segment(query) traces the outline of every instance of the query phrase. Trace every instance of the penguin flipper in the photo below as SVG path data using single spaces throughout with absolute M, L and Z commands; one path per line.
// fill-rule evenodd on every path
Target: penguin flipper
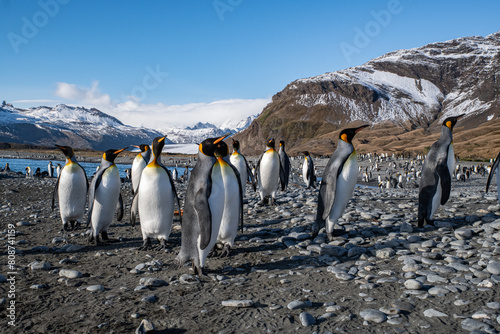
M 447 202 L 450 196 L 451 188 L 451 178 L 450 174 L 448 170 L 448 166 L 444 164 L 439 164 L 437 167 L 437 172 L 439 176 L 441 184 L 442 192 L 440 204 L 443 205 Z
M 138 202 L 139 196 L 137 191 L 133 196 L 130 212 L 130 223 L 132 227 L 135 227 L 137 217 L 138 209 Z
M 261 154 L 257 162 L 255 170 L 255 177 L 257 182 L 258 182 L 260 175 L 259 177 L 260 165 L 261 161 L 264 154 L 265 153 Z
M 100 168 L 94 176 L 92 180 L 92 182 L 88 192 L 88 208 L 87 227 L 88 227 L 91 221 L 93 206 L 95 195 L 95 193 L 101 182 L 103 173 L 108 168 Z
M 212 229 L 211 214 L 210 208 L 208 203 L 208 199 L 210 195 L 210 191 L 206 191 L 209 190 L 205 188 L 201 188 L 195 195 L 194 208 L 197 215 L 200 231 L 200 247 L 203 251 L 207 247 L 210 242 Z M 209 186 L 211 189 L 211 180 L 209 180 L 210 185 Z
M 123 207 L 123 201 L 122 196 L 120 191 L 117 206 L 117 212 L 116 210 L 117 216 L 117 221 L 121 221 L 123 217 L 124 212 Z
M 161 165 L 160 165 L 166 172 L 168 176 L 169 180 L 170 183 L 174 194 L 175 200 L 177 204 L 179 214 L 179 218 L 181 226 L 182 226 L 182 219 L 180 202 L 176 189 L 175 184 L 173 180 L 173 178 L 170 172 L 165 166 Z
M 243 232 L 243 202 L 244 188 L 242 188 L 241 181 L 241 176 L 239 172 L 234 165 L 230 164 L 229 165 L 235 174 L 235 175 L 237 179 L 239 188 L 240 206 L 240 212 L 239 216 L 241 232 Z M 249 168 L 248 163 L 246 163 L 247 169 Z M 246 158 L 245 161 L 246 162 Z
M 491 180 L 495 172 L 498 167 L 500 159 L 500 151 L 494 162 L 491 168 L 491 170 L 489 174 L 486 186 L 486 194 L 488 191 L 488 189 L 491 182 Z

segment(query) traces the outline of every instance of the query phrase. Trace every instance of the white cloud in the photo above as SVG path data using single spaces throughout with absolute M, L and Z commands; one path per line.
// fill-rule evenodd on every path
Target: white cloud
M 125 101 L 113 101 L 109 95 L 101 92 L 98 87 L 98 82 L 94 81 L 90 88 L 78 86 L 74 84 L 59 82 L 54 95 L 69 100 L 68 104 L 71 103 L 96 108 L 117 118 L 126 124 L 134 126 L 142 126 L 159 130 L 174 127 L 183 127 L 195 124 L 199 122 L 209 122 L 218 126 L 228 121 L 237 122 L 249 116 L 259 114 L 271 99 L 231 99 L 202 103 L 193 103 L 181 105 L 166 105 L 162 103 L 152 104 L 142 104 L 138 99 L 130 97 Z

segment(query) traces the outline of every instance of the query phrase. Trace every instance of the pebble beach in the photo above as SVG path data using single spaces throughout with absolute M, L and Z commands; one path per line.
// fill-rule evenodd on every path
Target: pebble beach
M 142 245 L 140 226 L 130 227 L 129 212 L 132 195 L 130 182 L 125 181 L 121 188 L 126 214 L 121 222 L 114 221 L 109 231 L 112 242 L 97 246 L 89 243 L 86 228 L 64 233 L 57 209 L 52 212 L 50 206 L 56 178 L 29 178 L 13 173 L 0 173 L 0 239 L 4 245 L 1 251 L 0 304 L 3 326 L 13 333 L 352 333 L 494 333 L 500 332 L 500 209 L 494 180 L 489 192 L 485 194 L 487 175 L 472 174 L 464 183 L 453 178 L 451 199 L 437 210 L 435 226 L 417 227 L 418 189 L 414 184 L 401 188 L 379 188 L 377 182 L 359 183 L 339 223 L 344 232 L 328 243 L 324 229 L 313 239 L 312 235 L 315 219 L 319 186 L 307 190 L 296 172 L 285 192 L 278 192 L 277 206 L 259 206 L 259 195 L 247 186 L 244 208 L 245 226 L 228 258 L 208 258 L 205 277 L 195 276 L 190 264 L 178 268 L 173 262 L 180 248 L 181 227 L 176 219 L 166 250 L 141 251 L 136 248 Z M 183 200 L 187 183 L 176 182 L 178 193 Z M 380 162 L 378 174 L 384 174 L 391 162 Z M 328 160 L 318 158 L 315 162 L 320 172 Z M 8 309 L 15 302 L 14 321 Z M 362 169 L 371 164 L 367 159 L 359 163 Z M 8 297 L 13 281 L 15 298 Z M 300 164 L 298 159 L 292 162 L 297 172 Z M 478 163 L 460 162 L 465 167 Z M 16 254 L 7 252 L 9 244 Z

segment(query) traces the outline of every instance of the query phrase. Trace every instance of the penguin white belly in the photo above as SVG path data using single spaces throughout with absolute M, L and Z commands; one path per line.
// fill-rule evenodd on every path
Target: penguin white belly
M 164 239 L 167 240 L 171 231 L 173 221 L 174 209 L 174 196 L 172 187 L 168 176 L 164 169 L 160 166 L 152 167 L 147 166 L 143 171 L 138 191 L 138 203 L 143 239 L 150 238 Z
M 240 201 L 239 186 L 238 181 L 233 169 L 224 161 L 222 160 L 220 164 L 221 166 L 222 177 L 224 185 L 224 208 L 217 240 L 232 247 L 234 244 L 234 240 L 237 234 L 238 226 L 240 215 L 240 207 L 241 209 Z
M 87 186 L 85 173 L 79 165 L 75 163 L 68 163 L 63 169 L 59 179 L 58 194 L 60 214 L 63 224 L 69 221 L 76 221 L 81 222 L 84 214 L 86 201 Z
M 95 192 L 95 195 L 91 218 L 92 222 L 92 227 L 96 236 L 100 231 L 107 231 L 108 227 L 111 225 L 113 217 L 115 213 L 118 201 L 120 189 L 120 179 L 118 169 L 114 164 L 103 173 L 101 182 Z
M 266 196 L 273 195 L 277 191 L 279 183 L 279 169 L 280 165 L 278 153 L 274 149 L 266 151 L 261 160 L 259 170 L 259 188 L 262 196 Z
M 347 160 L 344 165 L 341 173 L 337 179 L 334 203 L 326 223 L 327 232 L 332 233 L 334 225 L 341 216 L 345 209 L 351 197 L 356 184 L 358 172 L 358 167 L 357 156 L 354 151 Z
M 208 255 L 216 243 L 224 211 L 225 203 L 224 181 L 223 176 L 219 162 L 217 161 L 212 168 L 211 177 L 211 192 L 208 200 L 211 216 L 211 230 L 210 241 L 205 249 L 201 249 L 200 244 L 202 238 L 198 237 L 197 245 L 200 258 L 200 266 L 204 268 L 206 259 Z
M 303 163 L 302 171 L 303 181 L 304 181 L 306 185 L 309 185 L 307 177 L 308 165 L 308 163 L 307 158 L 306 158 Z
M 245 193 L 246 182 L 248 178 L 246 164 L 244 158 L 239 154 L 232 154 L 230 157 L 230 161 L 233 165 L 238 171 L 240 175 L 240 178 L 243 194 Z
M 146 166 L 146 162 L 145 162 L 143 157 L 139 154 L 139 155 L 135 157 L 132 166 L 132 185 L 134 192 L 136 192 L 141 178 L 142 172 Z
M 453 143 L 451 143 L 448 148 L 448 153 L 447 162 L 448 170 L 450 174 L 450 177 L 454 176 L 453 175 L 453 171 L 455 170 L 455 166 L 456 162 L 454 154 Z

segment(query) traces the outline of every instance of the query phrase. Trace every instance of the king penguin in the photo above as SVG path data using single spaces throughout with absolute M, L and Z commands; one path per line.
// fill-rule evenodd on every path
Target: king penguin
M 359 127 L 345 129 L 340 132 L 337 148 L 328 162 L 323 173 L 318 198 L 318 204 L 316 222 L 316 228 L 313 232 L 313 236 L 316 236 L 321 228 L 326 224 L 326 231 L 328 239 L 332 242 L 334 226 L 344 211 L 352 194 L 356 184 L 358 173 L 358 164 L 356 151 L 353 146 L 352 141 L 357 132 L 358 132 L 369 125 L 364 125 Z
M 497 181 L 497 194 L 499 204 L 500 202 L 500 163 L 499 165 L 500 157 L 500 152 L 499 152 L 491 168 L 491 170 L 489 174 L 486 186 L 486 192 L 487 194 L 488 190 L 492 178 L 494 173 L 496 172 L 497 178 L 496 183 Z
M 52 198 L 52 210 L 54 210 L 55 198 L 57 192 L 60 214 L 63 225 L 63 230 L 70 231 L 75 228 L 75 221 L 77 226 L 81 224 L 83 219 L 86 203 L 86 197 L 88 189 L 88 180 L 85 171 L 82 166 L 78 164 L 73 149 L 68 146 L 62 146 L 56 145 L 64 154 L 66 159 L 66 163 L 58 175 Z
M 314 164 L 310 155 L 308 151 L 305 151 L 304 154 L 305 158 L 303 164 L 302 173 L 304 182 L 305 182 L 308 190 L 311 186 L 316 189 L 315 183 L 316 179 L 314 168 Z
M 99 234 L 100 232 L 103 240 L 108 240 L 108 236 L 107 232 L 112 220 L 116 209 L 117 211 L 117 220 L 121 221 L 123 214 L 123 203 L 120 191 L 121 181 L 118 169 L 114 162 L 116 156 L 127 148 L 118 150 L 112 149 L 108 150 L 104 153 L 98 170 L 94 176 L 89 190 L 88 203 L 88 222 L 91 222 L 91 234 L 89 240 L 91 242 L 95 240 L 96 245 L 99 243 Z
M 219 138 L 210 138 L 203 141 L 199 146 L 198 158 L 191 173 L 185 197 L 184 214 L 184 220 L 181 237 L 181 249 L 175 260 L 179 267 L 191 259 L 195 273 L 202 275 L 206 259 L 216 243 L 219 235 L 222 239 L 224 234 L 231 234 L 234 224 L 243 224 L 242 196 L 241 185 L 238 172 L 232 164 L 228 163 L 224 155 L 228 153 L 227 145 L 223 141 L 227 134 Z
M 275 148 L 275 140 L 273 138 L 268 141 L 266 150 L 258 159 L 256 170 L 257 175 L 256 176 L 259 186 L 259 190 L 261 199 L 261 205 L 266 205 L 270 196 L 271 198 L 271 205 L 276 205 L 275 196 L 279 186 L 281 183 L 281 190 L 285 190 L 285 173 L 281 165 L 279 155 Z
M 160 243 L 160 248 L 164 250 L 172 228 L 174 212 L 174 203 L 176 203 L 180 211 L 180 205 L 175 186 L 171 175 L 167 168 L 161 162 L 160 157 L 164 144 L 165 137 L 156 137 L 152 144 L 153 160 L 143 169 L 137 191 L 134 196 L 132 206 L 138 206 L 144 245 L 138 249 L 144 250 L 151 249 L 151 238 L 156 238 Z
M 290 172 L 291 167 L 289 158 L 285 150 L 285 142 L 281 139 L 279 146 L 280 144 L 279 151 L 279 155 L 281 166 L 283 167 L 284 175 L 284 189 L 286 189 L 288 185 Z
M 433 224 L 432 218 L 440 204 L 443 205 L 448 201 L 451 190 L 451 178 L 456 165 L 453 147 L 453 142 L 452 131 L 459 118 L 464 114 L 458 116 L 446 118 L 442 124 L 440 137 L 431 147 L 423 163 L 419 191 L 418 214 L 418 226 L 423 227 L 425 223 Z
M 230 161 L 233 165 L 238 171 L 240 175 L 241 183 L 241 187 L 243 191 L 243 196 L 245 195 L 246 183 L 250 178 L 254 191 L 256 191 L 256 185 L 255 178 L 251 169 L 246 159 L 240 152 L 240 144 L 238 140 L 233 140 L 232 144 L 233 148 L 233 151 L 230 157 Z

